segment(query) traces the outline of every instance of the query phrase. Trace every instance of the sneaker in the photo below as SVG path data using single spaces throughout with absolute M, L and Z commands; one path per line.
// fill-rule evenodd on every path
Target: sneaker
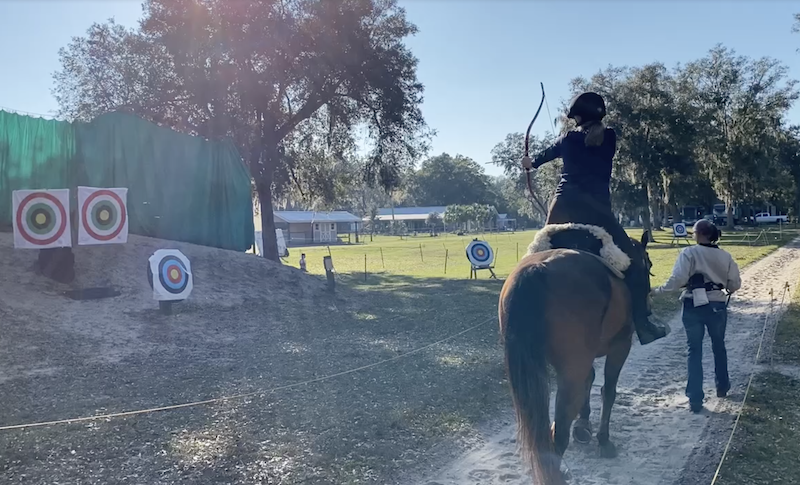
M 700 413 L 703 409 L 703 405 L 702 402 L 690 402 L 690 408 L 691 412 L 696 414 Z
M 719 398 L 723 398 L 727 397 L 727 393 L 729 392 L 730 388 L 730 386 L 725 386 L 727 387 L 719 388 L 717 390 L 717 397 Z

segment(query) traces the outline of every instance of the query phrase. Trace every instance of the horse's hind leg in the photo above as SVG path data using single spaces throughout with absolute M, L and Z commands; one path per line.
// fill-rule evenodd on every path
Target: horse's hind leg
M 584 403 L 580 413 L 579 418 L 575 423 L 573 427 L 573 437 L 576 442 L 583 444 L 590 443 L 592 438 L 592 427 L 589 419 L 591 411 L 590 403 L 591 395 L 591 391 L 595 378 L 595 371 L 593 366 L 586 384 L 586 389 Z
M 569 435 L 573 420 L 575 419 L 585 402 L 584 398 L 586 393 L 586 383 L 589 373 L 589 367 L 581 375 L 563 376 L 559 376 L 558 383 L 558 389 L 556 397 L 556 403 L 554 429 L 554 439 L 555 449 L 559 457 L 562 456 L 566 450 L 569 443 Z
M 631 335 L 624 331 L 622 335 L 617 336 L 607 356 L 605 366 L 605 379 L 604 384 L 601 390 L 602 398 L 602 407 L 600 427 L 597 437 L 599 444 L 601 456 L 605 458 L 613 458 L 617 456 L 616 448 L 610 440 L 609 430 L 611 410 L 615 402 L 616 396 L 618 379 L 622 368 L 628 356 L 631 346 Z

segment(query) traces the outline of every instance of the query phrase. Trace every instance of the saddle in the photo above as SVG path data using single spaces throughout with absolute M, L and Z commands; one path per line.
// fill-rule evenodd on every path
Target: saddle
M 571 249 L 591 254 L 605 264 L 613 274 L 619 278 L 624 278 L 623 272 L 627 270 L 631 263 L 630 258 L 614 242 L 610 234 L 603 228 L 599 226 L 584 224 L 566 223 L 568 224 L 549 224 L 537 233 L 533 241 L 528 248 L 527 255 L 553 249 Z

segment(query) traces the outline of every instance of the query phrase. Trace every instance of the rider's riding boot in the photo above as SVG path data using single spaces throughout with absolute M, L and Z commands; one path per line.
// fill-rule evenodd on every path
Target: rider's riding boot
M 633 322 L 640 342 L 642 346 L 664 337 L 669 333 L 669 328 L 652 323 L 648 317 L 650 313 L 647 302 L 649 290 L 646 280 L 636 273 L 642 272 L 637 268 L 631 268 L 626 277 L 631 297 Z

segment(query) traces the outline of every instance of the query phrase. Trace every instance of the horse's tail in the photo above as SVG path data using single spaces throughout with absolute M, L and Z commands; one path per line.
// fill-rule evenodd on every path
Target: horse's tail
M 499 309 L 499 316 L 507 369 L 518 425 L 518 438 L 523 456 L 530 464 L 534 476 L 539 484 L 546 485 L 566 484 L 560 472 L 560 457 L 556 456 L 550 432 L 549 403 L 550 398 L 549 379 L 546 360 L 547 344 L 547 323 L 545 318 L 546 270 L 544 266 L 535 265 L 523 269 L 511 277 L 501 295 Z

